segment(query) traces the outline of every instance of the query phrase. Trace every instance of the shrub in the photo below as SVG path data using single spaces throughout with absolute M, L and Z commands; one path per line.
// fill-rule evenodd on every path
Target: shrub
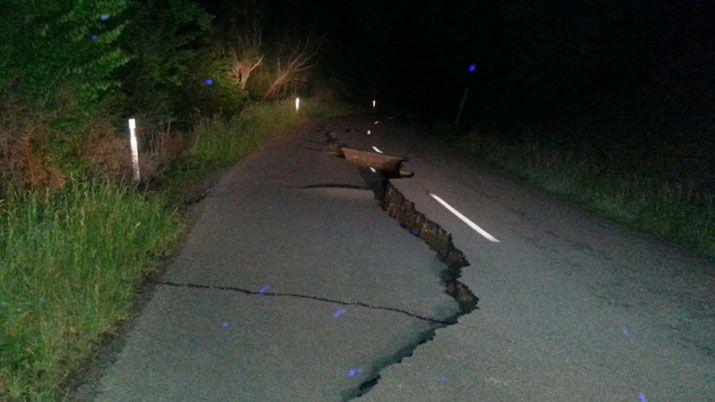
M 221 51 L 212 50 L 204 52 L 203 61 L 193 72 L 192 79 L 187 86 L 187 90 L 190 94 L 189 97 L 192 101 L 194 111 L 204 116 L 212 116 L 217 115 L 232 116 L 240 113 L 248 101 L 248 92 L 241 89 L 241 82 L 231 79 L 232 60 L 229 55 Z
M 122 45 L 133 57 L 132 62 L 125 67 L 124 86 L 127 96 L 132 100 L 129 109 L 131 113 L 139 112 L 152 115 L 176 116 L 190 110 L 192 99 L 188 99 L 186 88 L 194 77 L 191 72 L 204 62 L 198 49 L 202 43 L 211 23 L 211 16 L 193 2 L 186 0 L 150 0 L 133 2 Z
M 41 0 L 35 1 L 11 0 L 9 5 L 5 5 L 0 16 L 0 58 L 0 87 L 6 88 L 5 95 L 15 96 L 53 113 L 53 123 L 73 127 L 102 114 L 122 100 L 116 71 L 130 59 L 117 43 L 125 27 L 120 18 L 133 0 L 100 0 L 89 2 L 79 2 L 72 0 Z
M 24 189 L 42 189 L 47 188 L 54 190 L 62 188 L 66 178 L 56 163 L 52 160 L 49 145 L 50 130 L 47 116 L 12 102 L 12 108 L 0 108 L 0 120 L 2 124 L 0 128 L 0 194 L 9 187 Z

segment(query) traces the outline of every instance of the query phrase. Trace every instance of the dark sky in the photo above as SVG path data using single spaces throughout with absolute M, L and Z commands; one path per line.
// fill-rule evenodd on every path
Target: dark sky
M 677 2 L 663 0 L 495 1 L 446 1 L 442 0 L 380 1 L 277 0 L 241 3 L 245 10 L 260 12 L 267 35 L 287 32 L 310 33 L 323 37 L 323 65 L 367 98 L 376 96 L 400 108 L 437 116 L 452 114 L 467 81 L 466 67 L 473 61 L 478 63 L 476 77 L 470 82 L 473 92 L 469 114 L 480 117 L 486 115 L 528 120 L 585 114 L 623 115 L 649 122 L 660 120 L 677 122 L 712 118 L 715 44 L 712 25 L 715 20 L 715 2 L 702 0 Z M 203 2 L 221 18 L 229 14 L 227 5 L 241 2 Z

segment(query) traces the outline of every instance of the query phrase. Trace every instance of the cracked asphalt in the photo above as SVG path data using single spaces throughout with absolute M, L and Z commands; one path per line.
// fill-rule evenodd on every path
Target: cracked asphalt
M 421 240 L 404 231 L 377 205 L 355 166 L 331 156 L 314 142 L 325 138 L 312 127 L 272 139 L 267 146 L 227 173 L 202 201 L 200 215 L 181 250 L 159 282 L 153 296 L 139 316 L 114 364 L 109 366 L 96 387 L 96 400 L 244 400 L 344 400 L 358 394 L 360 384 L 375 376 L 387 359 L 418 341 L 438 325 L 435 321 L 447 320 L 458 312 L 458 304 L 444 292 L 438 275 L 444 266 Z M 318 150 L 305 149 L 307 143 Z M 334 187 L 332 182 L 349 188 Z
M 358 397 L 362 383 L 379 376 L 377 383 L 360 399 L 382 401 L 579 400 L 661 401 L 668 400 L 708 401 L 715 395 L 715 318 L 712 313 L 715 283 L 712 264 L 684 254 L 649 237 L 624 229 L 485 167 L 388 119 L 378 122 L 363 116 L 336 120 L 281 135 L 227 173 L 200 204 L 200 216 L 125 339 L 124 347 L 83 393 L 101 401 L 182 400 L 289 401 L 337 401 Z M 391 181 L 419 210 L 452 234 L 455 246 L 464 252 L 471 265 L 462 269 L 462 280 L 480 299 L 479 308 L 448 327 L 436 323 L 456 315 L 459 308 L 440 283 L 439 273 L 444 267 L 433 251 L 379 208 L 354 165 L 325 153 L 323 125 L 351 147 L 407 156 L 415 177 Z M 429 196 L 434 193 L 500 241 L 489 241 Z M 434 332 L 434 339 L 418 345 Z

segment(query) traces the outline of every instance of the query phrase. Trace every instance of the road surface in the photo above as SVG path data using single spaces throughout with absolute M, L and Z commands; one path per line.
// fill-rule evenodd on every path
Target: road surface
M 653 239 L 618 226 L 484 166 L 393 121 L 363 115 L 310 126 L 280 136 L 227 173 L 200 204 L 200 217 L 124 341 L 120 352 L 104 365 L 96 380 L 84 385 L 79 395 L 101 401 L 138 400 L 337 401 L 357 398 L 372 401 L 533 401 L 538 400 L 715 401 L 715 367 L 714 266 Z M 462 269 L 461 281 L 479 297 L 479 308 L 461 317 L 457 303 L 444 292 L 439 273 L 445 266 L 422 240 L 403 229 L 377 205 L 355 165 L 327 154 L 322 127 L 353 148 L 407 156 L 415 177 L 391 181 L 422 213 L 451 233 L 456 247 L 464 252 L 471 265 Z

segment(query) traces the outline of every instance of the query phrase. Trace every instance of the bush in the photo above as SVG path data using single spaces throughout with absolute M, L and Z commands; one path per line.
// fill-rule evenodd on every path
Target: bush
M 218 115 L 231 116 L 239 114 L 249 100 L 248 92 L 241 88 L 240 83 L 230 78 L 231 66 L 231 60 L 228 54 L 214 50 L 205 52 L 202 63 L 194 69 L 191 80 L 186 87 L 192 102 L 194 111 L 203 116 L 211 116 Z
M 4 6 L 0 21 L 0 81 L 0 87 L 5 88 L 5 96 L 15 96 L 53 114 L 53 124 L 72 128 L 104 113 L 111 107 L 119 104 L 122 98 L 116 71 L 130 60 L 128 54 L 119 47 L 119 39 L 124 29 L 124 24 L 120 22 L 120 17 L 131 4 L 133 0 L 100 0 L 89 2 L 79 2 L 72 0 L 41 0 L 35 1 L 11 0 L 9 5 Z
M 33 109 L 25 107 L 18 103 L 13 102 L 7 107 L 0 106 L 0 120 L 2 124 L 0 128 L 0 195 L 9 187 L 24 189 L 46 189 L 57 190 L 63 187 L 66 177 L 59 167 L 52 159 L 49 144 L 49 139 L 52 132 L 47 116 Z
M 133 55 L 133 59 L 124 71 L 124 87 L 126 94 L 130 99 L 129 112 L 176 117 L 184 112 L 190 111 L 193 99 L 186 97 L 192 93 L 185 90 L 195 78 L 192 73 L 198 65 L 204 64 L 201 52 L 197 49 L 201 47 L 211 22 L 211 16 L 193 2 L 186 0 L 150 0 L 134 2 L 129 11 L 126 33 L 121 44 L 126 51 Z

